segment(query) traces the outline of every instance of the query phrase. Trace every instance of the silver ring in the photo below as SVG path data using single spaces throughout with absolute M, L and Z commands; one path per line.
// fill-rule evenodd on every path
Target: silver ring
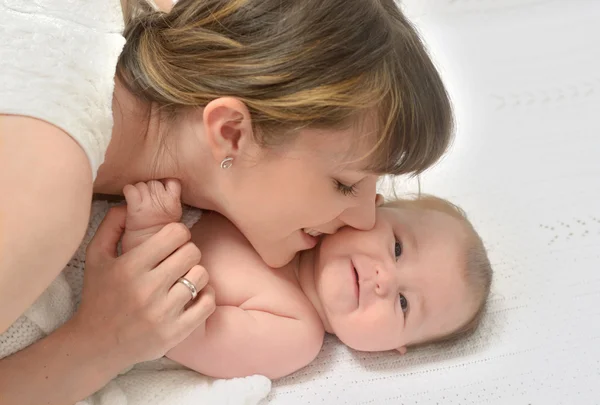
M 184 277 L 178 278 L 178 282 L 182 284 L 188 288 L 189 289 L 192 296 L 191 300 L 193 300 L 197 297 L 198 293 L 198 291 L 195 285 L 187 279 Z

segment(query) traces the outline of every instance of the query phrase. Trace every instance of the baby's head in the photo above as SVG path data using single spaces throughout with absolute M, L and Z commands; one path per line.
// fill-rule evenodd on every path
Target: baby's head
M 300 279 L 303 288 L 321 316 L 327 331 L 337 335 L 342 342 L 355 349 L 365 351 L 382 351 L 396 349 L 404 354 L 408 347 L 451 340 L 464 336 L 475 330 L 479 323 L 490 289 L 492 271 L 483 242 L 474 229 L 461 209 L 449 202 L 432 196 L 423 196 L 414 200 L 398 200 L 378 206 L 376 225 L 371 231 L 360 231 L 347 227 L 332 235 L 325 236 L 313 254 L 311 266 L 305 258 L 301 264 Z

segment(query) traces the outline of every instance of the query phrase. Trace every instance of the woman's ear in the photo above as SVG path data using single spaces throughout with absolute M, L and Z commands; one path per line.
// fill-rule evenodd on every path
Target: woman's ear
M 249 145 L 254 143 L 254 136 L 250 113 L 245 104 L 241 101 L 232 97 L 221 97 L 210 102 L 203 110 L 203 120 L 204 132 L 213 156 L 218 163 L 229 157 L 234 159 L 239 153 Z
M 400 354 L 401 355 L 405 355 L 407 353 L 407 349 L 406 346 L 402 346 L 402 347 L 396 349 Z

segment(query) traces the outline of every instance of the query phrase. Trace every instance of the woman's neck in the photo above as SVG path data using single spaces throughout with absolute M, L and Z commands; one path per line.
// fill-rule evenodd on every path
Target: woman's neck
M 103 164 L 100 168 L 94 184 L 94 194 L 121 195 L 124 185 L 169 178 L 179 180 L 182 184 L 182 198 L 185 203 L 201 209 L 220 211 L 220 207 L 217 202 L 223 200 L 215 173 L 220 168 L 213 160 L 201 134 L 202 128 L 194 122 L 190 122 L 183 114 L 176 120 L 167 119 L 157 106 L 141 101 L 133 94 L 116 78 L 113 100 L 113 115 L 114 123 L 111 140 Z
M 158 161 L 161 156 L 157 156 L 160 127 L 160 119 L 151 106 L 141 102 L 126 90 L 119 80 L 116 80 L 113 98 L 113 119 L 114 123 L 111 140 L 105 156 L 105 161 L 101 166 L 94 184 L 94 192 L 104 194 L 121 194 L 122 190 L 125 185 L 157 178 L 169 177 L 168 173 L 153 173 L 157 168 L 153 167 L 152 160 Z

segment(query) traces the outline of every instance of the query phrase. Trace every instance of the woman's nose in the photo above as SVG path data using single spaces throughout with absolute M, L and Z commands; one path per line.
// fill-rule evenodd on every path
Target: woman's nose
M 358 205 L 346 209 L 339 217 L 339 218 L 344 224 L 359 230 L 367 231 L 372 229 L 374 227 L 376 219 L 376 202 L 378 199 L 377 194 L 373 191 L 372 195 L 368 197 L 363 197 Z

